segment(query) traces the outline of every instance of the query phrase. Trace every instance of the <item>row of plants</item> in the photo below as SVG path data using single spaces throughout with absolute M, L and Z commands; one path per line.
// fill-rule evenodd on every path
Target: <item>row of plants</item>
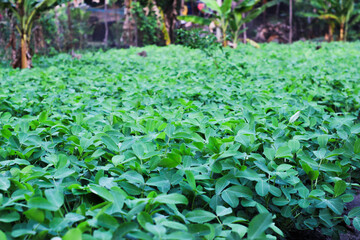
M 334 237 L 353 228 L 360 229 L 360 207 L 349 209 L 347 204 L 353 200 L 359 187 L 360 130 L 359 117 L 359 75 L 358 68 L 360 43 L 325 44 L 317 52 L 313 44 L 297 43 L 292 45 L 263 45 L 261 50 L 246 46 L 214 52 L 211 58 L 202 51 L 176 46 L 164 48 L 146 47 L 147 58 L 137 56 L 139 49 L 118 50 L 85 53 L 79 61 L 64 53 L 52 58 L 35 58 L 37 68 L 20 71 L 2 67 L 0 73 L 0 239 L 49 239 L 55 237 L 66 239 L 273 239 L 291 236 L 293 230 L 321 230 L 323 234 Z M 217 58 L 217 65 L 213 64 L 213 58 Z

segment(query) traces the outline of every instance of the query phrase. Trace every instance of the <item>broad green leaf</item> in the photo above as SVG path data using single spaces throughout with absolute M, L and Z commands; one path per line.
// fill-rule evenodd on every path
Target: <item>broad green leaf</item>
M 269 192 L 270 188 L 270 186 L 266 181 L 262 180 L 260 180 L 260 182 L 259 180 L 255 186 L 255 189 L 257 194 L 262 197 L 266 196 Z
M 265 239 L 265 231 L 271 226 L 272 222 L 272 218 L 271 214 L 267 213 L 261 213 L 263 214 L 259 214 L 252 219 L 249 224 L 247 235 L 248 239 L 252 240 L 259 239 Z
M 291 149 L 287 146 L 283 146 L 281 147 L 276 151 L 275 158 L 292 158 L 293 156 L 291 152 Z
M 29 219 L 34 220 L 40 223 L 42 223 L 44 221 L 45 217 L 45 215 L 43 211 L 35 208 L 32 208 L 24 212 L 25 216 Z
M 342 180 L 340 180 L 336 182 L 334 188 L 334 193 L 335 197 L 339 196 L 345 192 L 346 190 L 346 186 L 347 188 L 346 182 Z
M 216 215 L 210 212 L 203 210 L 193 210 L 185 215 L 186 219 L 192 222 L 199 223 L 205 223 L 210 221 L 217 217 L 216 216 Z
M 10 180 L 9 182 L 8 178 L 1 176 L 0 177 L 0 190 L 7 191 L 7 190 L 10 186 Z
M 58 207 L 51 202 L 44 198 L 40 197 L 32 197 L 28 202 L 29 209 L 30 208 L 36 208 L 51 211 L 57 211 L 58 209 Z
M 295 166 L 293 166 L 289 164 L 283 164 L 279 165 L 276 169 L 276 171 L 282 172 L 283 171 L 287 171 L 293 168 Z
M 348 216 L 349 218 L 360 217 L 360 207 L 355 207 L 353 208 L 352 208 L 348 214 Z
M 182 159 L 181 155 L 174 153 L 169 153 L 166 158 L 164 158 L 160 161 L 159 166 L 169 168 L 174 168 L 179 165 L 182 161 Z
M 355 217 L 353 220 L 353 225 L 359 232 L 360 230 L 360 217 Z
M 117 166 L 123 163 L 125 159 L 125 156 L 123 155 L 117 155 L 113 157 L 112 158 L 112 163 L 115 165 L 113 166 Z
M 196 190 L 196 184 L 194 174 L 193 175 L 192 171 L 188 170 L 185 171 L 187 181 L 192 189 L 195 190 Z
M 358 138 L 354 144 L 354 152 L 355 154 L 359 154 L 360 152 L 360 137 L 359 140 Z
M 43 123 L 47 120 L 48 116 L 48 112 L 46 111 L 44 111 L 40 113 L 38 118 L 39 120 L 39 122 Z
M 301 146 L 299 141 L 295 139 L 291 140 L 288 142 L 288 145 L 292 153 L 294 153 L 300 149 L 300 145 Z
M 93 184 L 89 186 L 89 190 L 95 194 L 103 198 L 108 201 L 112 202 L 114 199 L 112 194 L 105 188 L 104 188 Z
M 119 148 L 115 142 L 108 136 L 103 136 L 101 137 L 102 141 L 109 150 L 115 153 L 118 153 L 119 152 Z
M 139 226 L 134 222 L 125 222 L 120 224 L 114 233 L 114 236 L 118 236 L 116 237 L 121 238 L 124 236 L 128 233 L 131 232 L 137 228 Z
M 79 229 L 75 228 L 72 228 L 71 230 L 70 228 L 62 238 L 64 240 L 82 240 L 82 233 Z
M 326 148 L 326 146 L 328 142 L 328 137 L 329 139 L 328 135 L 321 135 L 319 136 L 318 136 L 317 140 L 320 147 L 322 148 Z
M 227 215 L 232 213 L 232 208 L 227 208 L 223 206 L 217 206 L 216 209 L 216 215 L 220 217 L 223 216 Z
M 9 223 L 18 221 L 20 219 L 20 215 L 19 213 L 15 211 L 10 211 L 12 212 L 1 212 L 0 218 L 0 222 Z
M 188 204 L 188 201 L 186 197 L 180 194 L 176 193 L 171 193 L 173 194 L 164 195 L 160 195 L 155 198 L 154 197 L 154 202 L 156 202 L 166 204 Z
M 341 215 L 343 212 L 344 205 L 340 199 L 331 199 L 329 200 L 323 200 L 328 207 L 335 213 L 339 215 Z
M 7 238 L 5 234 L 1 229 L 0 231 L 0 240 L 7 240 Z

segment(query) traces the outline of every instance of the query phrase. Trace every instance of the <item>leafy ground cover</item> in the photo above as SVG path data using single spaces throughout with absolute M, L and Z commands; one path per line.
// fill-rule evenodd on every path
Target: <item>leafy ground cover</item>
M 269 239 L 289 237 L 292 230 L 318 229 L 329 236 L 360 227 L 360 207 L 347 208 L 359 189 L 360 131 L 359 117 L 360 43 L 339 43 L 325 44 L 316 52 L 314 44 L 298 43 L 293 45 L 263 45 L 261 49 L 246 47 L 214 53 L 211 58 L 199 50 L 192 50 L 178 46 L 162 48 L 152 47 L 84 54 L 81 60 L 74 60 L 68 55 L 62 54 L 52 58 L 37 58 L 34 64 L 41 67 L 20 71 L 2 67 L 0 75 L 0 129 L 0 239 L 49 239 L 55 237 L 74 240 L 83 239 Z M 140 57 L 136 53 L 144 49 L 149 57 Z

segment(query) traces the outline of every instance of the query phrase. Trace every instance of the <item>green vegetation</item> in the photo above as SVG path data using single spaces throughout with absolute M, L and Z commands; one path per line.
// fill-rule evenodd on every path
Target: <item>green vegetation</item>
M 52 58 L 35 58 L 35 69 L 15 70 L 3 67 L 0 72 L 0 130 L 0 239 L 34 239 L 48 239 L 58 235 L 66 239 L 119 239 L 123 237 L 135 239 L 275 239 L 295 229 L 321 229 L 324 234 L 336 234 L 348 225 L 360 229 L 360 208 L 346 209 L 346 203 L 352 201 L 359 186 L 360 134 L 359 116 L 360 94 L 358 63 L 360 62 L 360 43 L 337 43 L 325 44 L 315 52 L 315 45 L 301 42 L 291 45 L 263 45 L 260 50 L 244 45 L 235 48 L 213 53 L 219 62 L 217 67 L 204 51 L 176 46 L 162 48 L 146 47 L 147 57 L 138 56 L 139 49 L 118 50 L 84 54 L 80 60 L 72 59 L 70 55 L 62 54 Z

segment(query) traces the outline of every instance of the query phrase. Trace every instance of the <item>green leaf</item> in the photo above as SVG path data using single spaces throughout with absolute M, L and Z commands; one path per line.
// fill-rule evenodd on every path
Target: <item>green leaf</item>
M 114 199 L 112 194 L 106 189 L 102 187 L 92 184 L 89 186 L 89 190 L 99 196 L 110 202 L 112 202 Z
M 221 196 L 223 200 L 233 208 L 236 208 L 239 204 L 239 199 L 235 194 L 230 191 L 226 191 L 222 192 Z
M 40 223 L 42 223 L 44 221 L 45 217 L 45 215 L 43 211 L 35 208 L 32 208 L 24 212 L 25 216 L 29 219 L 34 220 Z
M 335 213 L 339 215 L 341 215 L 343 212 L 344 205 L 342 201 L 339 199 L 332 199 L 328 200 L 323 200 L 328 207 Z
M 290 140 L 288 143 L 288 145 L 292 153 L 294 153 L 300 149 L 300 145 L 301 146 L 299 141 L 295 139 L 296 140 Z
M 137 220 L 141 227 L 145 228 L 146 223 L 154 224 L 153 223 L 152 217 L 147 213 L 145 212 L 140 212 L 137 216 Z
M 8 178 L 1 176 L 0 177 L 0 190 L 7 191 L 10 186 L 10 180 L 9 182 Z
M 19 151 L 21 151 L 21 145 L 18 138 L 16 136 L 12 135 L 11 137 L 10 135 L 9 142 L 10 146 L 16 150 Z
M 337 197 L 339 196 L 346 191 L 346 186 L 347 188 L 346 182 L 342 180 L 340 180 L 336 182 L 334 188 L 334 196 Z
M 177 16 L 178 21 L 179 20 L 183 20 L 184 21 L 193 23 L 206 26 L 210 25 L 211 21 L 210 19 L 205 18 L 194 15 L 188 15 L 186 16 Z
M 322 165 L 321 163 L 320 170 L 327 172 L 332 172 L 341 173 L 342 171 L 342 169 L 337 165 L 329 163 L 323 163 Z
M 359 140 L 358 138 L 354 144 L 354 152 L 355 154 L 359 154 L 360 152 L 360 137 Z
M 38 118 L 39 120 L 39 122 L 43 123 L 47 120 L 48 116 L 48 112 L 46 111 L 44 111 L 40 113 Z
M 279 198 L 272 198 L 272 201 L 275 205 L 280 206 L 284 206 L 288 204 L 289 202 L 289 200 L 285 198 L 281 197 Z
M 114 236 L 116 236 L 120 239 L 128 233 L 131 232 L 137 228 L 138 228 L 138 225 L 134 222 L 123 222 L 125 223 L 121 223 L 119 227 L 118 227 L 114 233 Z
M 0 217 L 0 222 L 2 222 L 9 223 L 18 221 L 20 219 L 20 215 L 19 213 L 15 211 L 10 211 L 12 212 L 6 212 L 8 213 L 1 212 Z
M 232 208 L 227 208 L 223 206 L 217 206 L 216 209 L 216 215 L 220 217 L 223 216 L 228 215 L 232 213 Z
M 112 158 L 112 162 L 114 165 L 116 167 L 124 162 L 125 158 L 125 156 L 123 155 L 117 155 L 113 157 Z
M 359 232 L 360 230 L 360 217 L 355 217 L 353 220 L 353 225 Z
M 29 208 L 36 208 L 51 211 L 57 211 L 58 209 L 58 207 L 50 202 L 46 199 L 41 197 L 34 197 L 29 200 L 28 203 Z
M 220 7 L 216 1 L 217 0 L 203 0 L 202 3 L 203 1 L 206 5 L 208 7 L 212 10 L 217 12 L 220 13 L 221 13 L 221 11 Z
M 276 171 L 280 172 L 287 171 L 295 167 L 289 164 L 280 164 L 276 169 Z
M 242 198 L 251 199 L 252 197 L 252 191 L 248 187 L 242 186 L 232 186 L 223 191 L 221 195 L 222 199 L 227 203 L 233 208 L 238 207 L 236 206 L 240 203 L 239 202 L 238 198 Z
M 270 185 L 265 181 L 264 180 L 260 180 L 260 182 L 259 180 L 255 186 L 255 189 L 258 195 L 262 197 L 266 196 L 269 192 L 270 189 Z
M 160 161 L 159 166 L 169 168 L 174 168 L 179 165 L 182 161 L 182 159 L 181 155 L 174 153 L 169 153 L 166 158 L 164 158 Z
M 326 148 L 326 147 L 328 141 L 328 137 L 329 139 L 328 135 L 321 135 L 319 136 L 318 136 L 317 140 L 320 147 L 322 148 Z
M 101 137 L 102 141 L 106 146 L 109 150 L 115 153 L 119 153 L 119 149 L 115 142 L 108 136 L 107 137 L 106 135 Z
M 205 223 L 210 221 L 217 217 L 216 216 L 216 215 L 210 212 L 203 210 L 195 210 L 190 212 L 185 215 L 186 219 L 192 222 L 199 223 Z
M 360 217 L 360 207 L 354 207 L 348 214 L 348 216 L 349 218 Z
M 116 218 L 107 214 L 104 213 L 99 216 L 98 217 L 96 223 L 100 226 L 108 229 L 115 230 L 119 225 L 119 224 Z
M 0 240 L 7 240 L 7 238 L 4 232 L 0 230 Z
M 272 223 L 272 215 L 269 213 L 261 213 L 263 214 L 259 214 L 252 219 L 249 224 L 247 235 L 249 240 L 255 240 L 262 239 L 266 239 L 265 232 L 271 225 Z
M 82 240 L 82 233 L 79 229 L 75 228 L 71 228 L 73 229 L 69 229 L 66 233 L 62 238 L 62 240 Z
M 194 174 L 193 175 L 192 171 L 188 170 L 185 171 L 187 181 L 192 189 L 195 190 L 196 190 L 196 184 Z
M 158 195 L 155 199 L 154 197 L 154 201 L 158 203 L 169 204 L 188 204 L 188 201 L 186 197 L 180 194 L 176 193 L 171 193 L 173 194 L 163 195 Z
M 275 158 L 292 158 L 293 156 L 291 152 L 291 149 L 287 146 L 283 146 L 279 148 L 278 148 L 277 152 L 276 150 Z
M 309 179 L 313 181 L 317 179 L 318 178 L 320 173 L 318 172 L 320 171 L 315 170 L 317 171 L 310 170 L 308 173 Z

